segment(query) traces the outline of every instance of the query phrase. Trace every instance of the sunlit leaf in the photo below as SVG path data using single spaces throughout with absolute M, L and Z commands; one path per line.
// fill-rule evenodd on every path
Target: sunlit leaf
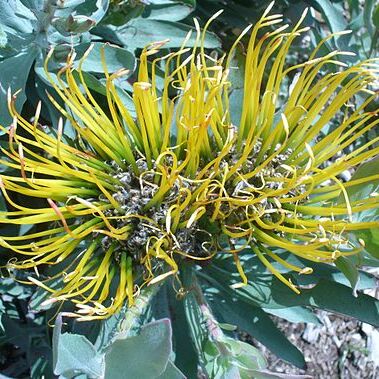
M 136 336 L 118 340 L 113 343 L 105 358 L 106 367 L 105 374 L 105 379 L 125 379 L 125 369 L 129 378 L 149 379 L 157 377 L 163 373 L 167 366 L 171 349 L 171 337 L 172 333 L 170 323 L 168 319 L 164 319 L 145 325 L 141 330 L 140 334 Z

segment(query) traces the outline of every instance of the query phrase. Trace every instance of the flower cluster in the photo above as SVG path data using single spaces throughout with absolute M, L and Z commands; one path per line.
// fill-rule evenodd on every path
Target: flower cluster
M 185 262 L 211 260 L 216 253 L 233 255 L 243 286 L 247 281 L 239 253 L 256 254 L 271 272 L 297 293 L 297 287 L 276 269 L 273 261 L 305 275 L 311 268 L 294 266 L 283 259 L 275 249 L 279 248 L 311 261 L 332 263 L 338 256 L 355 254 L 359 249 L 348 239 L 349 231 L 379 226 L 377 222 L 354 222 L 354 213 L 379 207 L 378 195 L 356 201 L 349 201 L 349 187 L 371 181 L 373 176 L 344 182 L 340 174 L 378 155 L 378 137 L 360 145 L 355 142 L 379 124 L 377 113 L 365 110 L 377 94 L 369 90 L 378 70 L 377 62 L 367 61 L 348 67 L 336 58 L 350 54 L 339 50 L 321 56 L 322 41 L 306 62 L 291 67 L 285 63 L 292 41 L 308 29 L 300 27 L 306 13 L 292 30 L 287 31 L 287 25 L 272 28 L 283 21 L 280 15 L 270 15 L 268 8 L 253 28 L 246 52 L 243 94 L 238 125 L 233 125 L 229 99 L 234 87 L 229 79 L 236 47 L 251 27 L 246 28 L 225 57 L 208 56 L 204 48 L 205 32 L 212 18 L 202 33 L 195 19 L 197 38 L 194 48 L 185 48 L 189 34 L 180 50 L 164 56 L 159 52 L 165 42 L 151 43 L 141 54 L 137 80 L 133 83 L 133 100 L 136 118 L 123 102 L 116 84 L 128 72 L 124 69 L 110 75 L 103 57 L 106 82 L 106 109 L 97 102 L 80 68 L 89 50 L 76 65 L 74 53 L 69 56 L 66 65 L 55 76 L 48 71 L 49 54 L 45 66 L 46 74 L 65 107 L 50 94 L 49 99 L 74 128 L 78 137 L 73 142 L 65 138 L 63 118 L 54 135 L 39 125 L 40 103 L 32 121 L 25 120 L 15 109 L 16 95 L 10 96 L 9 108 L 14 120 L 9 129 L 3 128 L 9 134 L 9 147 L 0 163 L 13 169 L 14 175 L 1 175 L 0 188 L 12 210 L 0 213 L 0 223 L 38 226 L 23 236 L 2 236 L 0 245 L 10 250 L 13 256 L 7 266 L 10 270 L 34 269 L 37 274 L 29 279 L 51 292 L 51 301 L 73 301 L 78 309 L 73 315 L 82 320 L 107 317 L 117 311 L 126 300 L 132 305 L 139 288 L 176 275 Z M 57 289 L 50 288 L 43 278 L 38 278 L 40 267 L 61 264 L 62 286 Z M 16 203 L 11 196 L 14 192 L 45 200 L 45 207 L 35 208 Z M 279 93 L 288 77 L 293 78 L 285 103 L 279 102 Z M 344 111 L 339 125 L 326 135 L 323 128 Z M 158 90 L 156 67 L 165 64 L 163 88 Z M 366 95 L 363 103 L 354 107 L 345 105 L 360 93 Z M 319 75 L 327 65 L 336 67 L 335 72 Z

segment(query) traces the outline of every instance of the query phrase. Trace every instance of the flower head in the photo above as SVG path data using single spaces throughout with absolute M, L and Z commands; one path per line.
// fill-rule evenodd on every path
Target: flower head
M 308 29 L 300 27 L 302 19 L 288 32 L 287 25 L 269 28 L 282 22 L 281 15 L 269 15 L 268 8 L 252 30 L 247 49 L 239 123 L 233 126 L 229 96 L 233 86 L 229 79 L 236 46 L 250 28 L 246 28 L 225 57 L 208 56 L 204 48 L 205 29 L 201 34 L 196 20 L 197 35 L 196 46 L 192 49 L 184 47 L 165 56 L 159 54 L 163 42 L 151 43 L 141 54 L 137 81 L 132 85 L 136 118 L 123 103 L 115 83 L 127 73 L 125 69 L 109 75 L 104 57 L 107 108 L 100 106 L 89 89 L 81 68 L 85 55 L 76 68 L 74 54 L 70 55 L 66 65 L 54 78 L 48 69 L 49 54 L 45 66 L 46 74 L 65 107 L 50 95 L 50 99 L 75 129 L 77 137 L 74 143 L 66 139 L 62 119 L 54 136 L 38 124 L 40 104 L 33 121 L 25 120 L 14 108 L 16 95 L 10 96 L 9 109 L 15 120 L 8 130 L 9 147 L 0 163 L 15 170 L 13 175 L 1 175 L 0 189 L 13 210 L 0 213 L 0 222 L 21 225 L 37 225 L 35 229 L 22 236 L 3 236 L 0 241 L 15 257 L 8 262 L 9 269 L 37 269 L 46 265 L 64 264 L 62 288 L 52 289 L 41 279 L 29 278 L 51 292 L 52 301 L 73 301 L 79 309 L 74 315 L 85 319 L 106 317 L 117 311 L 127 298 L 131 305 L 139 287 L 155 283 L 177 274 L 181 265 L 191 261 L 211 260 L 216 253 L 233 255 L 243 285 L 248 282 L 238 254 L 256 254 L 272 273 L 296 292 L 297 288 L 271 264 L 276 261 L 299 273 L 310 273 L 310 268 L 295 266 L 283 260 L 273 248 L 280 248 L 311 261 L 332 263 L 340 255 L 350 255 L 360 251 L 348 239 L 348 231 L 378 226 L 377 222 L 354 222 L 354 213 L 379 207 L 379 197 L 350 201 L 347 188 L 378 178 L 370 177 L 345 182 L 340 178 L 343 172 L 378 155 L 377 137 L 361 145 L 356 142 L 379 123 L 377 113 L 364 110 L 377 94 L 367 88 L 376 79 L 377 65 L 373 60 L 348 67 L 337 58 L 350 53 L 337 51 L 321 56 L 323 40 L 305 63 L 288 66 L 286 60 L 292 41 Z M 45 205 L 40 209 L 16 203 L 9 192 L 45 199 Z M 158 91 L 156 68 L 163 61 L 165 65 L 163 89 Z M 279 100 L 280 89 L 287 78 L 294 78 L 285 100 Z M 329 133 L 324 133 L 324 127 L 343 112 L 338 125 Z M 355 106 L 346 105 L 359 93 L 367 95 L 362 104 Z M 320 74 L 327 65 L 334 65 L 335 72 Z

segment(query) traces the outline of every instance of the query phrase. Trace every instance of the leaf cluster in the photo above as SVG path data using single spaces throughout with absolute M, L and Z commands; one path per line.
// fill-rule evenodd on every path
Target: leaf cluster
M 218 258 L 209 266 L 192 266 L 180 275 L 185 293 L 173 291 L 178 283 L 170 282 L 143 290 L 135 305 L 104 321 L 94 323 L 89 327 L 73 321 L 63 328 L 64 314 L 57 316 L 53 333 L 47 325 L 56 310 L 41 306 L 47 294 L 41 288 L 33 294 L 31 288 L 5 277 L 0 284 L 0 330 L 0 371 L 8 377 L 59 378 L 194 378 L 200 374 L 210 378 L 283 378 L 267 370 L 267 363 L 261 353 L 252 346 L 239 340 L 239 332 L 244 331 L 265 345 L 279 357 L 301 368 L 305 366 L 304 355 L 283 335 L 269 316 L 274 315 L 292 322 L 320 323 L 313 310 L 320 309 L 347 315 L 378 327 L 378 301 L 362 292 L 376 286 L 375 277 L 359 270 L 364 266 L 379 266 L 379 229 L 353 232 L 357 241 L 367 241 L 358 256 L 338 259 L 336 265 L 312 264 L 314 274 L 302 276 L 290 271 L 285 272 L 302 290 L 300 296 L 293 293 L 267 271 L 256 257 L 244 258 L 243 265 L 250 284 L 237 290 L 230 287 L 241 279 L 235 274 L 232 258 Z M 99 57 L 103 45 L 107 63 L 110 73 L 125 67 L 130 70 L 129 79 L 117 86 L 125 104 L 131 104 L 133 73 L 137 65 L 140 49 L 152 41 L 170 39 L 166 49 L 178 48 L 189 29 L 189 18 L 196 14 L 204 21 L 222 7 L 224 2 L 211 0 L 153 0 L 149 1 L 69 0 L 5 0 L 0 3 L 0 124 L 6 126 L 12 122 L 7 109 L 7 93 L 9 86 L 13 92 L 21 89 L 17 104 L 18 109 L 31 118 L 38 98 L 43 100 L 42 116 L 48 125 L 57 125 L 58 114 L 48 101 L 46 93 L 54 91 L 44 74 L 43 63 L 50 48 L 55 47 L 50 69 L 55 73 L 62 67 L 69 52 L 74 49 L 79 60 L 92 42 L 95 46 L 82 68 L 89 87 L 101 99 L 105 92 L 105 82 Z M 333 37 L 325 47 L 329 52 L 337 48 L 352 50 L 357 54 L 352 60 L 373 57 L 378 53 L 379 7 L 374 0 L 365 1 L 363 6 L 356 0 L 343 1 L 320 0 L 280 0 L 276 5 L 278 12 L 283 12 L 289 20 L 296 20 L 307 5 L 315 9 L 304 22 L 312 28 L 309 48 L 316 46 L 326 33 L 352 29 L 353 34 Z M 230 35 L 237 35 L 247 22 L 253 22 L 261 15 L 264 1 L 232 0 L 209 34 L 205 47 L 216 49 L 230 45 Z M 359 200 L 379 190 L 379 180 L 368 184 L 349 187 L 349 198 Z M 354 174 L 353 179 L 379 174 L 378 159 L 361 166 Z M 359 213 L 357 221 L 379 221 L 379 209 Z M 299 62 L 309 49 L 300 43 L 290 59 Z M 299 263 L 283 251 L 275 252 L 293 264 Z M 238 84 L 232 101 L 238 102 Z M 14 234 L 23 234 L 25 230 L 16 229 Z M 331 124 L 325 134 L 335 127 Z M 236 84 L 242 78 L 234 77 Z

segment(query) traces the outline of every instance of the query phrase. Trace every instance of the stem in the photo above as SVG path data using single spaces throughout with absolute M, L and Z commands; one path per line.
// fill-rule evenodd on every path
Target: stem
M 196 275 L 193 274 L 192 283 L 192 287 L 195 299 L 206 322 L 208 332 L 210 337 L 213 341 L 222 356 L 227 356 L 231 355 L 224 342 L 225 337 L 223 332 L 219 326 L 218 322 L 215 318 L 207 302 L 206 301 L 200 286 L 197 280 Z
M 135 301 L 134 305 L 128 309 L 123 319 L 119 324 L 119 332 L 116 337 L 116 339 L 124 339 L 130 336 L 132 329 L 138 324 L 140 316 L 143 314 L 150 302 L 161 286 L 162 282 L 151 286 L 147 287 L 143 290 L 141 292 Z
M 151 300 L 157 292 L 161 286 L 161 283 L 156 284 L 142 289 L 133 306 L 128 308 L 126 303 L 117 315 L 117 319 L 113 326 L 109 326 L 103 325 L 105 333 L 101 338 L 101 331 L 99 335 L 96 344 L 101 351 L 102 352 L 106 351 L 113 342 L 120 339 L 125 339 L 129 337 L 132 331 L 138 324 L 140 320 L 140 316 L 144 313 Z M 110 333 L 106 331 L 109 327 L 111 329 Z M 106 320 L 105 323 L 110 321 Z

